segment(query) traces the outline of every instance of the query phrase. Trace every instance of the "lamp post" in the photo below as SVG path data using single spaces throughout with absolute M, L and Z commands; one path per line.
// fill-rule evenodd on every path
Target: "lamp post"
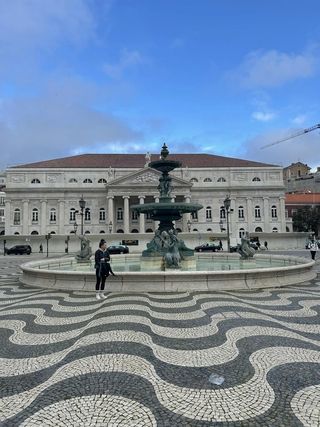
M 51 239 L 51 234 L 49 233 L 45 235 L 46 243 L 46 257 L 48 257 L 49 253 L 49 244 L 48 244 L 50 237 Z
M 191 223 L 190 218 L 187 222 L 188 233 L 189 232 L 190 234 L 191 230 L 192 222 Z
M 108 225 L 109 230 L 109 234 L 113 233 L 112 232 L 113 227 L 113 223 L 110 219 L 110 221 Z
M 81 218 L 81 234 L 83 237 L 83 233 L 84 217 L 84 210 L 86 205 L 86 201 L 83 199 L 83 195 L 82 195 L 80 200 L 79 201 L 80 212 Z
M 4 257 L 6 254 L 6 239 L 4 239 L 3 242 L 3 247 Z
M 230 209 L 231 201 L 230 197 L 228 196 L 227 196 L 224 201 L 224 205 L 226 213 L 226 217 L 227 233 L 227 248 L 229 253 L 230 251 L 230 237 L 229 220 L 229 214 L 234 210 Z

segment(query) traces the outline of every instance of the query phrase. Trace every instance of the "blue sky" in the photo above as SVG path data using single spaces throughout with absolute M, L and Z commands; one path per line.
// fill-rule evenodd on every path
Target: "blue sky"
M 281 0 L 246 0 L 9 0 L 0 0 L 0 169 L 10 165 L 84 153 L 135 153 L 159 152 L 163 142 L 167 143 L 171 152 L 202 152 L 279 164 L 285 166 L 298 160 L 307 163 L 312 167 L 320 166 L 320 131 L 316 131 L 263 150 L 262 146 L 320 123 L 320 18 L 320 4 L 318 0 L 293 1 Z

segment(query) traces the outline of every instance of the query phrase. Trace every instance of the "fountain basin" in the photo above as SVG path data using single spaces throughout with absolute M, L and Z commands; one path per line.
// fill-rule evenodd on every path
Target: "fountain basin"
M 154 270 L 138 271 L 142 256 L 134 254 L 112 256 L 112 267 L 117 277 L 110 276 L 107 280 L 107 290 L 114 292 L 174 292 L 197 291 L 243 290 L 286 286 L 313 280 L 317 274 L 313 269 L 314 261 L 298 257 L 278 255 L 257 255 L 251 260 L 241 261 L 238 254 L 213 254 L 195 254 L 196 266 L 202 265 L 208 269 L 199 271 L 193 270 L 173 270 L 161 271 L 156 259 Z M 79 264 L 72 257 L 47 260 L 33 261 L 21 265 L 22 275 L 19 280 L 26 285 L 59 290 L 95 291 L 95 273 L 92 262 Z M 212 266 L 219 261 L 220 269 L 212 270 Z

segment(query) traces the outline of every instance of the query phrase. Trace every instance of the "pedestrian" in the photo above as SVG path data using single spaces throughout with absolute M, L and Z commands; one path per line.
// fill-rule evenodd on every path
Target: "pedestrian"
M 221 240 L 219 240 L 219 250 L 223 250 L 223 245 Z
M 44 245 L 40 244 L 39 249 L 39 253 L 43 253 L 43 246 Z
M 106 248 L 107 248 L 106 240 L 101 239 L 99 243 L 99 247 L 95 254 L 95 258 L 96 280 L 96 299 L 100 300 L 106 298 L 103 292 L 105 287 L 106 278 L 111 274 L 115 276 L 111 268 L 110 263 L 110 255 Z
M 318 246 L 316 241 L 314 240 L 312 240 L 310 244 L 310 252 L 312 260 L 315 260 L 315 256 L 317 251 L 318 251 Z
M 265 240 L 264 245 L 266 250 L 268 250 L 268 242 L 266 241 Z

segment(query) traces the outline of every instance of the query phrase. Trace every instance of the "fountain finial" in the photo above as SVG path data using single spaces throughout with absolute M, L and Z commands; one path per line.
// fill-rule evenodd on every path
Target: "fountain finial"
M 169 151 L 165 143 L 164 142 L 160 155 L 161 160 L 165 160 L 167 157 L 169 153 Z

